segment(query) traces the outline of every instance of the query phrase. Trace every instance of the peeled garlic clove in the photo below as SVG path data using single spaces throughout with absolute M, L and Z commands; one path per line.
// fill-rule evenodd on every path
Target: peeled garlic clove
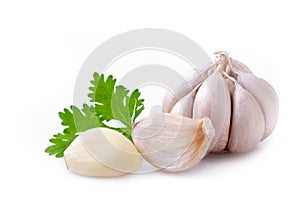
M 274 129 L 277 122 L 279 109 L 279 104 L 278 97 L 275 91 L 271 85 L 267 82 L 264 80 L 259 78 L 252 74 L 240 72 L 235 72 L 238 74 L 237 79 L 238 83 L 254 96 L 254 97 L 259 104 L 262 111 L 264 115 L 265 121 L 265 130 L 264 137 L 261 139 L 264 139 L 270 135 Z
M 237 153 L 250 151 L 256 147 L 256 146 L 261 140 L 264 134 L 265 126 L 264 117 L 261 109 L 254 97 L 237 83 L 236 82 L 236 87 L 233 93 L 232 98 L 232 114 L 230 134 L 228 145 L 227 147 L 228 151 Z
M 170 112 L 176 103 L 185 96 L 189 93 L 198 85 L 204 81 L 208 76 L 211 71 L 215 66 L 216 65 L 213 65 L 202 71 L 197 70 L 199 69 L 193 69 L 186 74 L 181 81 L 174 82 L 174 85 L 173 85 L 171 90 L 168 90 L 164 96 L 162 106 L 163 112 Z
M 207 78 L 199 89 L 195 97 L 193 113 L 193 118 L 199 119 L 205 116 L 207 116 L 211 119 L 212 123 L 215 128 L 215 137 L 211 144 L 210 150 L 213 152 L 220 152 L 224 150 L 227 144 L 228 140 L 229 131 L 230 125 L 231 107 L 230 96 L 228 88 L 224 78 L 222 76 L 219 71 L 216 70 L 212 75 Z
M 86 131 L 80 134 L 71 144 L 67 149 L 64 154 L 64 158 L 68 169 L 74 173 L 87 176 L 100 177 L 112 177 L 124 175 L 128 173 L 135 172 L 140 168 L 141 164 L 141 157 L 134 145 L 126 138 L 120 133 L 110 129 L 102 128 L 94 128 Z
M 195 97 L 198 90 L 200 86 L 201 85 L 197 86 L 196 87 L 191 93 L 190 93 L 184 97 L 179 101 L 178 101 L 172 109 L 171 112 L 173 114 L 180 115 L 186 117 L 192 118 L 194 102 Z
M 208 152 L 209 147 L 214 135 L 214 129 L 209 118 L 197 119 L 193 119 L 167 113 L 161 114 L 143 119 L 135 124 L 132 133 L 132 137 L 137 148 L 144 158 L 151 164 L 156 167 L 165 171 L 172 172 L 184 171 L 199 163 Z

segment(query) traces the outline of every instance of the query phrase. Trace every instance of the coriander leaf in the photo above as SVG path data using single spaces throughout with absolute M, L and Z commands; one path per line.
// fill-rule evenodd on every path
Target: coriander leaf
M 131 118 L 129 111 L 128 106 L 129 97 L 127 96 L 129 92 L 126 88 L 120 85 L 121 86 L 116 86 L 116 89 L 112 96 L 112 107 L 111 107 L 114 119 L 118 120 L 124 124 L 127 127 L 131 128 L 132 123 Z
M 74 106 L 71 106 L 71 111 L 67 109 L 64 109 L 64 112 L 60 112 L 59 115 L 62 121 L 62 125 L 68 127 L 63 130 L 63 133 L 59 133 L 53 136 L 53 138 L 49 140 L 53 145 L 50 146 L 44 151 L 50 155 L 54 155 L 57 157 L 63 157 L 64 153 L 64 152 L 67 148 L 78 135 L 79 134 L 76 133 L 85 131 L 89 129 L 94 128 L 101 126 L 101 122 L 100 124 L 96 115 L 95 117 L 95 110 L 93 106 L 89 106 L 85 103 L 82 110 L 81 110 Z
M 112 105 L 112 95 L 114 91 L 116 80 L 111 75 L 105 80 L 104 81 L 104 76 L 102 73 L 99 77 L 99 73 L 94 73 L 93 76 L 94 80 L 91 81 L 92 85 L 93 86 L 88 89 L 92 92 L 88 94 L 88 98 L 89 96 L 91 100 L 91 102 L 97 102 L 101 105 L 97 105 L 96 109 L 101 121 L 105 120 L 108 121 L 112 119 L 113 119 L 113 114 L 111 109 Z
M 96 115 L 100 117 L 100 121 L 109 121 L 113 119 L 121 122 L 130 132 L 126 132 L 127 134 L 131 134 L 132 124 L 142 111 L 144 108 L 143 104 L 144 100 L 139 98 L 141 93 L 136 88 L 129 96 L 129 91 L 125 87 L 121 85 L 115 86 L 116 80 L 112 76 L 108 76 L 106 81 L 103 74 L 99 76 L 99 74 L 95 73 L 93 74 L 94 80 L 91 81 L 92 85 L 93 86 L 89 88 L 91 92 L 88 96 L 92 99 L 90 101 L 95 103 Z
M 78 135 L 74 134 L 66 133 L 63 134 L 59 133 L 55 135 L 54 135 L 52 139 L 49 140 L 49 141 L 54 144 L 46 148 L 45 152 L 49 154 L 50 155 L 54 155 L 58 158 L 59 158 L 64 156 L 64 152 L 71 143 Z
M 63 131 L 71 129 L 70 131 L 75 133 L 78 132 L 82 132 L 92 128 L 99 127 L 99 124 L 97 116 L 95 114 L 95 110 L 93 106 L 90 106 L 86 104 L 83 104 L 83 108 L 81 112 L 77 107 L 73 106 L 71 106 L 71 110 L 73 111 L 73 116 L 72 113 L 68 112 L 68 115 L 61 113 L 59 114 L 61 119 L 63 120 L 61 125 L 68 126 L 70 127 L 66 129 Z
M 143 106 L 144 99 L 139 99 L 140 95 L 140 93 L 138 89 L 134 90 L 131 94 L 129 101 L 129 108 L 130 116 L 133 116 L 133 123 L 135 120 L 140 114 L 144 109 L 144 104 Z

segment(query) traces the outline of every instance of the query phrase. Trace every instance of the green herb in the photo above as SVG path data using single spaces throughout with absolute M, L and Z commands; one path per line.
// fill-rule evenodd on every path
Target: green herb
M 129 97 L 129 91 L 124 86 L 118 85 L 120 86 L 115 86 L 116 80 L 110 75 L 105 82 L 104 75 L 99 76 L 96 72 L 94 78 L 91 82 L 93 86 L 89 88 L 91 92 L 88 96 L 91 98 L 91 102 L 94 102 L 95 104 L 96 115 L 99 116 L 101 121 L 109 121 L 113 119 L 121 122 L 125 127 L 125 135 L 131 139 L 131 132 L 132 126 L 137 116 L 141 113 L 144 108 L 143 99 L 139 99 L 141 93 L 137 89 L 132 92 Z
M 88 96 L 95 105 L 91 106 L 84 104 L 81 110 L 74 106 L 71 106 L 71 110 L 64 109 L 64 112 L 60 112 L 59 116 L 62 120 L 62 125 L 68 127 L 63 130 L 63 133 L 59 133 L 49 140 L 52 144 L 44 151 L 50 155 L 54 155 L 57 157 L 63 157 L 64 152 L 67 148 L 78 135 L 77 133 L 85 131 L 92 128 L 101 127 L 109 128 L 120 132 L 131 141 L 132 141 L 131 135 L 132 125 L 143 110 L 144 110 L 143 99 L 140 99 L 140 93 L 138 89 L 134 90 L 131 94 L 124 86 L 120 85 L 116 86 L 116 80 L 110 75 L 106 80 L 103 74 L 94 73 L 92 82 L 92 87 L 89 88 L 91 92 Z M 105 123 L 112 120 L 116 120 L 122 123 L 123 127 L 111 127 Z

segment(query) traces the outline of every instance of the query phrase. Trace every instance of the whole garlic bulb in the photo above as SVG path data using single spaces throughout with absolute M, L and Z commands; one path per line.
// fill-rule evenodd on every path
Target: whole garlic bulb
M 194 166 L 202 160 L 207 153 L 214 136 L 214 128 L 211 123 L 210 119 L 206 117 L 202 119 L 194 119 L 172 114 L 166 113 L 142 119 L 133 126 L 132 137 L 137 148 L 145 159 L 154 166 L 165 171 L 172 172 L 184 171 Z
M 217 62 L 199 73 L 195 72 L 186 78 L 184 82 L 175 84 L 180 86 L 173 91 L 166 93 L 163 102 L 163 111 L 179 114 L 188 117 L 199 119 L 205 116 L 210 117 L 215 128 L 215 136 L 214 140 L 211 144 L 211 152 L 220 152 L 224 151 L 235 152 L 244 152 L 252 150 L 261 141 L 270 135 L 274 129 L 277 121 L 279 106 L 277 94 L 270 84 L 254 75 L 248 67 L 240 62 L 229 57 L 227 52 L 217 52 L 218 57 Z M 181 113 L 174 109 L 179 106 L 177 104 L 181 107 Z
M 119 176 L 134 172 L 138 170 L 141 166 L 141 157 L 134 145 L 125 137 L 120 133 L 116 131 L 110 129 L 104 128 L 95 128 L 86 131 L 80 134 L 71 144 L 66 150 L 64 154 L 64 158 L 68 169 L 73 172 L 80 175 L 90 176 L 97 177 L 112 177 Z

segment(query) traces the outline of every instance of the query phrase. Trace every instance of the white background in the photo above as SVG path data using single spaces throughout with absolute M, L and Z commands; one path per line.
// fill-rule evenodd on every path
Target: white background
M 248 199 L 284 199 L 299 199 L 299 181 L 300 177 L 299 148 L 300 135 L 299 130 L 299 35 L 299 7 L 296 1 L 205 1 L 150 1 L 78 1 L 53 1 L 47 3 L 43 1 L 0 1 L 0 63 L 1 141 L 0 145 L 1 159 L 0 167 L 1 199 L 104 199 L 108 198 L 121 199 Z M 280 100 L 280 115 L 277 127 L 273 134 L 254 151 L 241 155 L 211 155 L 191 171 L 179 174 L 155 173 L 139 175 L 132 175 L 111 179 L 102 179 L 88 178 L 75 175 L 66 170 L 63 160 L 50 157 L 43 152 L 51 136 L 62 129 L 56 112 L 72 104 L 73 90 L 77 74 L 82 64 L 91 51 L 107 39 L 117 34 L 134 29 L 148 27 L 169 29 L 182 33 L 197 42 L 208 52 L 219 50 L 228 50 L 232 56 L 247 64 L 259 76 L 270 82 L 278 93 Z

